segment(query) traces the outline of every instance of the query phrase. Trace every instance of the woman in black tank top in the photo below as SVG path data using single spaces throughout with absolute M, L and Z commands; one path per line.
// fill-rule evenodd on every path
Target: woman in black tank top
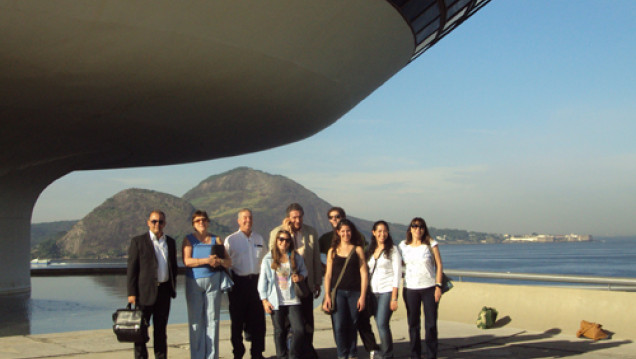
M 360 311 L 364 309 L 366 293 L 368 286 L 368 271 L 363 250 L 361 246 L 361 236 L 354 224 L 346 219 L 344 219 L 338 223 L 327 257 L 327 263 L 324 281 L 325 295 L 322 309 L 327 312 L 331 312 L 334 336 L 337 348 L 338 358 L 357 358 L 356 342 L 357 338 L 356 327 Z M 332 294 L 332 288 L 337 288 L 336 293 Z M 337 310 L 332 311 L 334 302 Z

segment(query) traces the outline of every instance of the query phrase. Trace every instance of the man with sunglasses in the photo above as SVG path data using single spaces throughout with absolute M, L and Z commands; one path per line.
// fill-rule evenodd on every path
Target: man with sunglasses
M 361 339 L 365 348 L 369 353 L 371 359 L 375 357 L 380 348 L 379 348 L 371 327 L 370 320 L 370 313 L 365 309 L 359 315 L 357 328 Z M 319 241 L 320 252 L 326 255 L 331 247 L 333 236 L 338 224 L 341 220 L 346 219 L 346 214 L 343 208 L 339 207 L 332 207 L 327 211 L 327 216 L 333 230 L 326 233 L 320 236 Z M 366 249 L 366 238 L 361 233 L 363 245 L 363 249 Z
M 319 240 L 319 244 L 320 252 L 326 255 L 331 246 L 332 241 L 334 232 L 339 221 L 347 217 L 346 216 L 344 209 L 340 207 L 332 207 L 327 211 L 327 216 L 333 230 L 325 233 L 320 236 Z
M 147 223 L 150 231 L 139 236 L 132 238 L 128 252 L 127 275 L 127 282 L 128 302 L 137 306 L 142 310 L 144 317 L 148 323 L 152 317 L 153 323 L 153 341 L 155 358 L 162 359 L 167 358 L 167 342 L 166 329 L 170 308 L 170 299 L 176 297 L 176 283 L 177 269 L 175 240 L 162 232 L 166 224 L 165 215 L 162 211 L 155 210 L 150 213 Z M 148 358 L 146 343 L 135 343 L 134 355 L 136 359 L 144 359 Z

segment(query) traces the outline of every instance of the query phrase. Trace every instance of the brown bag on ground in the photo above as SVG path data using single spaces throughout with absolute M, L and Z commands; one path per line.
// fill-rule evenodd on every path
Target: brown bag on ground
M 595 323 L 588 322 L 584 320 L 581 321 L 580 329 L 576 332 L 577 337 L 583 336 L 587 338 L 592 339 L 596 341 L 602 339 L 606 339 L 608 336 L 606 332 L 601 329 L 602 325 Z

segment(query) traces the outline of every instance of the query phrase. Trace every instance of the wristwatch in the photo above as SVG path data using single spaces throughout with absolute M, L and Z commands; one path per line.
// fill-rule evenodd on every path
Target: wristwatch
M 442 284 L 440 283 L 436 283 L 435 286 L 439 288 L 442 288 Z

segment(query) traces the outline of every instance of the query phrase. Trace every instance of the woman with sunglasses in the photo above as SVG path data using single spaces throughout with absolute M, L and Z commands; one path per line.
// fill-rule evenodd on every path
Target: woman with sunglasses
M 368 260 L 370 288 L 377 304 L 374 313 L 371 313 L 375 318 L 381 342 L 380 347 L 383 359 L 393 359 L 393 339 L 389 323 L 393 312 L 397 310 L 398 306 L 398 291 L 402 274 L 402 260 L 398 250 L 394 246 L 392 237 L 389 232 L 389 226 L 387 222 L 381 220 L 374 223 L 372 230 L 372 234 L 371 241 L 368 252 Z
M 409 328 L 410 350 L 410 357 L 419 359 L 421 355 L 421 308 L 424 307 L 424 317 L 426 356 L 429 359 L 437 358 L 438 342 L 437 323 L 438 305 L 442 295 L 441 285 L 442 281 L 442 261 L 437 242 L 431 239 L 425 220 L 417 216 L 411 221 L 406 233 L 406 240 L 400 243 L 399 247 L 405 267 L 403 296 L 407 311 L 407 319 Z
M 221 299 L 221 291 L 228 279 L 224 270 L 230 267 L 232 263 L 223 246 L 220 237 L 207 233 L 210 221 L 206 211 L 196 210 L 192 216 L 192 224 L 195 231 L 184 238 L 182 249 L 183 262 L 186 267 L 186 298 L 188 317 L 190 346 L 191 358 L 218 359 L 219 331 Z M 221 246 L 215 248 L 222 248 L 223 252 L 221 256 L 211 253 L 214 244 Z
M 270 314 L 274 328 L 274 339 L 277 357 L 295 359 L 301 356 L 301 349 L 305 340 L 303 316 L 300 299 L 296 296 L 293 284 L 304 280 L 307 275 L 307 270 L 302 256 L 296 253 L 290 232 L 286 230 L 279 230 L 276 235 L 276 242 L 271 251 L 263 257 L 258 283 L 258 290 L 265 312 Z M 292 337 L 289 349 L 287 347 L 288 328 L 290 328 Z M 289 321 L 289 327 L 285 324 Z
M 337 224 L 332 243 L 327 255 L 326 273 L 324 279 L 324 286 L 325 292 L 323 306 L 324 311 L 331 313 L 333 330 L 337 348 L 337 354 L 338 358 L 352 359 L 357 357 L 357 335 L 356 328 L 358 321 L 359 313 L 364 310 L 366 293 L 368 286 L 368 271 L 364 254 L 361 244 L 361 235 L 352 222 L 347 219 L 343 219 Z M 332 299 L 331 291 L 337 284 L 337 291 Z M 336 305 L 336 311 L 332 312 L 334 301 Z

